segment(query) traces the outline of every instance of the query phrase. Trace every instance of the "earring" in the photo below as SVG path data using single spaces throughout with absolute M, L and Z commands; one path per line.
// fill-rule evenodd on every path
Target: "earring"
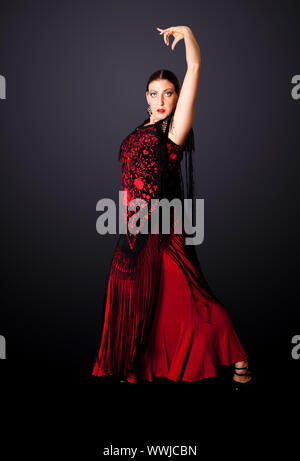
M 149 104 L 148 105 L 147 110 L 149 114 L 149 117 L 152 113 L 151 108 Z

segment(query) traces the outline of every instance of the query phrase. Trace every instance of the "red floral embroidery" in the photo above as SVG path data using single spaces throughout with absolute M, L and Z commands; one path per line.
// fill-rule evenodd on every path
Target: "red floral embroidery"
M 138 209 L 124 211 L 124 220 L 125 226 L 129 228 L 127 233 L 128 243 L 132 249 L 136 238 L 136 234 L 130 232 L 129 220 L 137 211 L 142 209 L 147 205 L 148 209 L 148 213 L 140 219 L 140 227 L 144 224 L 145 219 L 147 220 L 155 206 L 151 208 L 151 199 L 158 198 L 158 187 L 157 183 L 158 163 L 156 156 L 156 146 L 158 139 L 155 125 L 142 127 L 137 128 L 125 138 L 121 144 L 121 160 L 122 164 L 121 168 L 122 176 L 122 190 L 127 192 L 127 199 L 123 200 L 123 205 L 127 207 L 130 201 L 135 198 L 144 200 L 146 204 L 141 203 Z M 168 176 L 171 188 L 178 175 L 178 169 L 183 156 L 183 148 L 168 139 L 167 144 L 167 148 L 169 155 L 169 161 Z
M 134 180 L 134 184 L 136 188 L 137 186 L 137 189 L 142 189 L 144 185 L 144 183 L 142 179 L 141 178 L 137 178 Z

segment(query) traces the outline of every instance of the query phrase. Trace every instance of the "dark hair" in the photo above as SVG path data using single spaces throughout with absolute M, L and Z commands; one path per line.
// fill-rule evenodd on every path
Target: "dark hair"
M 180 87 L 179 82 L 176 76 L 172 71 L 164 69 L 160 69 L 151 74 L 151 75 L 148 80 L 146 87 L 146 91 L 149 91 L 148 88 L 149 85 L 152 81 L 161 79 L 165 79 L 169 81 L 174 85 L 176 93 L 178 94 Z

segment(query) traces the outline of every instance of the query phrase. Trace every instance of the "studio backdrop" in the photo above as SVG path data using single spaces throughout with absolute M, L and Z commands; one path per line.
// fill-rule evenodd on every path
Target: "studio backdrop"
M 118 157 L 120 144 L 127 134 L 147 118 L 146 83 L 150 73 L 162 68 L 172 70 L 182 83 L 186 68 L 184 44 L 179 42 L 174 51 L 163 44 L 156 29 L 185 24 L 191 28 L 200 46 L 202 62 L 193 126 L 195 137 L 194 168 L 196 197 L 204 200 L 204 240 L 196 249 L 206 279 L 228 311 L 261 381 L 268 380 L 270 371 L 294 384 L 298 378 L 300 363 L 299 281 L 299 147 L 300 76 L 298 16 L 300 7 L 296 1 L 182 1 L 142 3 L 138 1 L 38 1 L 1 1 L 0 25 L 1 272 L 0 363 L 4 375 L 20 373 L 90 377 L 103 320 L 103 302 L 116 234 L 98 234 L 96 223 L 100 213 L 95 207 L 100 199 L 109 198 L 118 204 L 121 187 L 121 172 Z

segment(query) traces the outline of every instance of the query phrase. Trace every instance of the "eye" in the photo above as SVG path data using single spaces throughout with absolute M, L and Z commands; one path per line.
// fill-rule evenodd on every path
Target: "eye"
M 172 92 L 171 91 L 167 91 L 166 94 L 168 95 L 172 95 Z
M 155 92 L 151 92 L 150 94 L 152 98 L 153 96 L 153 95 L 157 94 Z

